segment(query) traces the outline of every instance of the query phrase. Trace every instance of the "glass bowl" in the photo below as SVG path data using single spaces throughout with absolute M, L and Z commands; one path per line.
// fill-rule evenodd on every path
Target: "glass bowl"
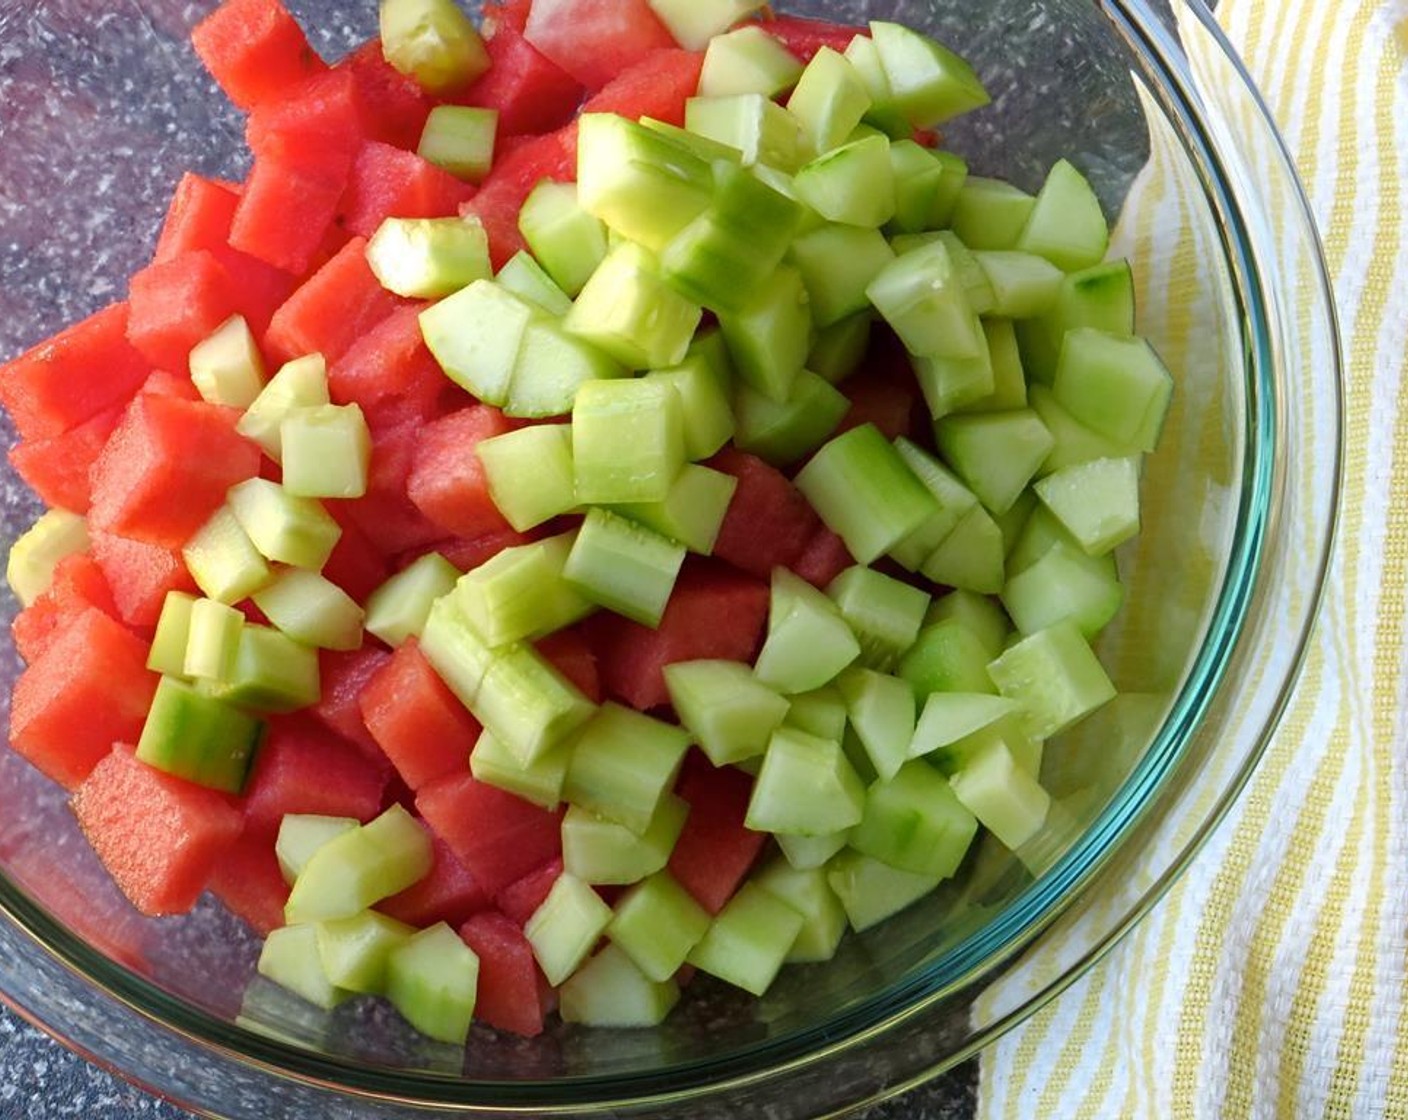
M 418 1040 L 386 1009 L 362 1001 L 322 1015 L 251 977 L 258 942 L 210 898 L 184 919 L 143 920 L 127 907 L 80 838 L 60 792 L 10 752 L 0 752 L 0 991 L 11 1006 L 87 1056 L 188 1107 L 219 1116 L 507 1114 L 796 1117 L 828 1115 L 899 1091 L 965 1058 L 1069 984 L 1160 898 L 1247 780 L 1289 696 L 1320 595 L 1333 534 L 1341 434 L 1338 338 L 1318 245 L 1296 178 L 1265 109 L 1204 6 L 1182 0 L 801 0 L 787 10 L 849 22 L 890 17 L 930 31 L 971 57 L 995 98 L 991 107 L 953 125 L 945 141 L 984 172 L 1035 190 L 1053 160 L 1066 155 L 1088 173 L 1116 224 L 1114 252 L 1132 257 L 1142 330 L 1162 352 L 1179 386 L 1162 445 L 1145 466 L 1146 530 L 1120 557 L 1129 603 L 1100 645 L 1123 697 L 1048 749 L 1044 780 L 1057 799 L 1047 830 L 1017 856 L 988 842 L 945 889 L 862 936 L 849 936 L 833 963 L 789 968 L 763 1000 L 745 999 L 701 977 L 663 1028 L 612 1032 L 556 1026 L 529 1043 L 476 1026 L 466 1052 Z M 170 190 L 183 169 L 234 177 L 246 170 L 239 121 L 198 68 L 185 36 L 210 1 L 0 0 L 0 354 L 9 355 L 124 293 L 125 278 L 148 259 Z M 374 30 L 374 2 L 292 4 L 330 59 Z M 3 482 L 3 531 L 7 546 L 39 508 L 10 472 Z M 21 666 L 7 637 L 0 652 L 3 699 Z

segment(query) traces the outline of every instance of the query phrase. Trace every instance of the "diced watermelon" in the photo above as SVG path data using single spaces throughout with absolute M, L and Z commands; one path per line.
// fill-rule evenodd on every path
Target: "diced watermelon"
M 16 472 L 48 505 L 80 514 L 87 513 L 91 500 L 91 469 L 119 420 L 125 406 L 115 405 L 62 434 L 42 439 L 20 442 L 9 451 L 9 459 Z
M 342 226 L 357 236 L 372 237 L 387 217 L 426 218 L 453 216 L 475 193 L 475 188 L 412 152 L 371 140 L 363 146 L 354 163 L 340 207 Z
M 103 571 L 122 621 L 134 627 L 146 630 L 155 626 L 167 594 L 172 590 L 199 593 L 179 550 L 90 529 L 93 556 Z
M 398 309 L 356 341 L 329 371 L 329 393 L 336 404 L 358 403 L 374 433 L 407 422 L 421 424 L 434 417 L 444 388 L 451 385 L 425 344 L 418 318 L 424 304 L 414 303 Z
M 199 57 L 233 104 L 248 111 L 263 102 L 283 95 L 309 77 L 327 68 L 308 42 L 300 26 L 278 0 L 227 0 L 193 29 L 190 39 Z
M 757 457 L 728 447 L 707 462 L 710 467 L 734 476 L 738 482 L 714 547 L 714 556 L 764 580 L 769 578 L 774 567 L 790 567 L 821 526 L 820 520 L 804 496 L 784 475 Z
M 275 314 L 265 338 L 265 348 L 273 359 L 282 362 L 306 354 L 321 353 L 330 366 L 340 360 L 356 341 L 401 306 L 403 302 L 381 287 L 365 258 L 366 240 L 355 237 L 299 288 Z
M 422 547 L 442 537 L 444 532 L 428 520 L 410 500 L 406 489 L 416 448 L 423 428 L 419 422 L 410 422 L 377 434 L 373 447 L 366 494 L 361 499 L 326 502 L 327 507 L 339 522 L 352 521 L 389 557 Z
M 249 117 L 246 127 L 246 141 L 256 160 L 271 159 L 298 164 L 310 172 L 315 171 L 330 180 L 344 180 L 366 134 L 361 84 L 354 72 L 340 68 L 310 77 L 278 99 L 261 104 Z
M 150 265 L 136 273 L 130 281 L 127 338 L 152 366 L 172 371 L 186 370 L 191 349 L 239 310 L 239 301 L 228 273 L 214 254 L 207 250 L 197 250 Z
M 99 609 L 91 608 L 72 619 L 16 681 L 11 703 L 10 741 L 15 750 L 52 779 L 70 790 L 82 782 L 118 741 L 135 741 L 141 730 L 157 683 L 157 676 L 146 669 L 147 645 Z
M 127 303 L 116 303 L 44 341 L 0 368 L 0 400 L 23 440 L 48 439 L 65 433 L 106 410 L 127 403 L 149 373 L 152 365 L 128 342 L 129 310 Z
M 142 394 L 150 394 L 175 398 L 191 401 L 199 401 L 203 399 L 198 390 L 188 375 L 183 375 L 162 370 L 154 370 L 138 391 Z
M 498 891 L 495 896 L 495 904 L 502 913 L 520 926 L 525 925 L 532 915 L 541 905 L 564 870 L 563 860 L 559 857 L 555 857 Z
M 486 44 L 492 66 L 472 86 L 455 100 L 463 104 L 493 109 L 498 112 L 498 137 L 543 133 L 559 128 L 572 120 L 582 100 L 583 88 L 578 81 L 536 49 L 512 26 L 500 25 Z
M 582 112 L 614 113 L 634 119 L 647 116 L 683 127 L 686 101 L 696 95 L 703 62 L 703 52 L 678 49 L 652 51 L 624 72 L 615 76 L 583 105 Z
M 523 36 L 538 50 L 593 92 L 655 50 L 676 47 L 676 41 L 645 0 L 532 0 Z
M 753 784 L 748 775 L 731 766 L 714 768 L 701 753 L 693 749 L 687 757 L 675 792 L 690 804 L 690 811 L 668 862 L 669 873 L 710 913 L 717 915 L 747 874 L 768 836 L 745 827 L 744 822 Z
M 16 649 L 27 664 L 37 661 L 68 624 L 90 608 L 95 608 L 121 622 L 111 591 L 101 569 L 88 552 L 66 556 L 55 566 L 50 586 L 14 618 L 12 629 Z
M 460 927 L 460 936 L 480 960 L 474 1016 L 492 1027 L 524 1037 L 534 1037 L 542 1032 L 545 1010 L 540 995 L 541 975 L 532 948 L 519 925 L 505 915 L 491 911 L 476 915 Z
M 509 432 L 515 427 L 498 409 L 485 405 L 474 405 L 435 420 L 421 430 L 406 491 L 423 514 L 446 533 L 471 538 L 511 529 L 492 500 L 483 467 L 474 449 L 479 441 Z
M 572 627 L 557 632 L 536 642 L 536 648 L 555 668 L 593 703 L 600 703 L 602 699 L 601 683 L 595 655 L 586 637 L 580 628 Z
M 256 158 L 235 213 L 229 239 L 232 247 L 289 274 L 300 275 L 310 269 L 334 221 L 346 186 L 346 176 L 328 175 L 323 168 L 309 167 L 301 160 L 274 156 Z
M 514 795 L 475 780 L 471 774 L 448 775 L 426 785 L 417 793 L 416 804 L 425 822 L 441 837 L 490 896 L 561 853 L 560 813 L 549 812 Z
M 818 588 L 825 588 L 840 574 L 855 563 L 843 540 L 828 528 L 822 527 L 807 544 L 792 565 L 793 572 Z
M 208 889 L 234 914 L 246 922 L 257 935 L 262 937 L 285 924 L 284 907 L 291 891 L 284 878 L 275 853 L 275 833 L 249 829 L 217 858 L 208 882 Z
M 518 227 L 518 217 L 523 203 L 536 184 L 543 179 L 566 182 L 576 178 L 576 148 L 577 126 L 575 121 L 556 131 L 529 139 L 498 154 L 493 170 L 472 200 L 461 209 L 461 214 L 473 214 L 479 218 L 487 233 L 494 267 L 499 268 L 525 245 Z
M 360 749 L 384 777 L 393 769 L 363 721 L 359 701 L 360 693 L 388 661 L 389 653 L 372 644 L 367 644 L 358 649 L 349 651 L 319 651 L 320 699 L 312 710 L 313 715 L 328 729 Z
M 385 60 L 380 39 L 373 38 L 345 58 L 338 66 L 352 73 L 358 91 L 366 133 L 372 138 L 409 150 L 417 147 L 433 102 L 410 77 L 400 73 Z
M 760 646 L 767 615 L 770 595 L 768 585 L 715 563 L 689 558 L 681 572 L 658 627 L 654 630 L 610 612 L 600 612 L 582 624 L 595 652 L 604 692 L 641 711 L 668 703 L 669 695 L 663 677 L 663 667 L 673 662 L 700 659 L 721 659 L 751 662 Z
M 222 504 L 230 487 L 259 473 L 260 449 L 233 429 L 239 415 L 235 410 L 169 396 L 141 394 L 129 406 L 93 468 L 90 524 L 96 528 L 171 548 L 181 547 Z
M 863 369 L 859 376 L 849 377 L 842 387 L 850 400 L 850 407 L 833 435 L 838 434 L 871 422 L 890 440 L 900 436 L 910 436 L 916 432 L 915 413 L 919 397 L 913 374 L 906 368 L 901 376 L 884 369 L 876 371 Z
M 359 697 L 360 712 L 368 730 L 411 789 L 416 791 L 438 777 L 466 772 L 471 752 L 482 728 L 442 681 L 411 639 L 401 645 L 367 682 Z
M 519 533 L 511 529 L 471 538 L 453 538 L 437 542 L 433 546 L 433 550 L 438 552 L 463 573 L 478 567 L 506 548 L 518 546 L 529 543 L 536 538 L 537 529 L 532 533 Z M 415 559 L 415 555 L 406 554 L 402 557 L 400 566 L 404 566 Z
M 317 722 L 301 715 L 271 718 L 265 742 L 258 753 L 245 786 L 245 816 L 252 830 L 274 832 L 286 814 L 311 814 L 350 817 L 366 822 L 381 812 L 384 776 L 351 744 L 333 734 Z
M 433 838 L 434 861 L 428 875 L 406 890 L 378 904 L 377 909 L 391 917 L 418 928 L 426 928 L 441 921 L 457 926 L 489 905 L 490 900 L 478 883 L 442 840 Z
M 222 248 L 227 245 L 236 208 L 240 200 L 240 192 L 226 184 L 189 172 L 183 175 L 174 192 L 153 258 L 157 262 L 167 261 L 192 251 Z
M 760 26 L 785 46 L 802 62 L 808 62 L 823 47 L 828 47 L 842 54 L 855 36 L 867 34 L 866 29 L 796 16 L 777 16 L 759 21 Z
M 491 40 L 500 34 L 507 28 L 522 34 L 526 26 L 531 5 L 531 0 L 487 0 L 482 6 L 483 18 L 481 29 L 486 38 Z
M 360 604 L 391 575 L 391 570 L 379 547 L 366 535 L 356 523 L 349 520 L 340 523 L 342 531 L 321 573 L 327 579 L 338 586 Z
M 76 789 L 71 803 L 79 826 L 120 889 L 140 912 L 153 917 L 189 912 L 204 889 L 218 860 L 227 853 L 242 832 L 244 821 L 231 799 L 213 790 L 170 776 L 137 760 L 133 747 L 119 744 L 108 749 L 84 782 Z
M 292 274 L 250 255 L 227 246 L 212 251 L 229 276 L 238 309 L 257 338 L 262 340 L 275 312 L 291 296 L 298 285 L 298 279 Z M 328 239 L 319 248 L 319 253 L 325 253 Z M 330 230 L 338 239 L 342 238 L 340 231 Z M 337 248 L 342 247 L 340 239 Z

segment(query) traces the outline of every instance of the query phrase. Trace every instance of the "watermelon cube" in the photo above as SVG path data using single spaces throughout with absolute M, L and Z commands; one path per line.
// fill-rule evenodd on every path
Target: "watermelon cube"
M 832 436 L 871 422 L 890 440 L 924 430 L 928 424 L 916 424 L 916 406 L 919 400 L 915 378 L 906 365 L 902 374 L 893 374 L 888 369 L 874 372 L 867 370 L 847 380 L 843 387 L 851 405 Z M 928 419 L 927 409 L 924 409 L 924 421 Z
M 81 514 L 88 512 L 91 501 L 91 469 L 121 417 L 124 405 L 115 405 L 61 434 L 19 443 L 10 450 L 9 459 L 16 472 L 48 505 Z
M 96 608 L 115 620 L 120 619 L 111 591 L 101 569 L 88 552 L 67 556 L 55 566 L 50 586 L 14 618 L 12 633 L 16 648 L 22 658 L 29 664 L 36 662 L 69 624 L 88 609 Z
M 228 0 L 193 28 L 190 38 L 199 58 L 236 107 L 249 111 L 264 101 L 283 95 L 307 78 L 326 69 L 310 45 L 300 26 L 279 0 Z
M 475 1016 L 490 1026 L 524 1037 L 534 1037 L 542 1032 L 546 1010 L 541 991 L 542 977 L 532 949 L 519 924 L 500 913 L 490 911 L 473 916 L 459 928 L 460 936 L 479 958 L 479 969 Z
M 493 169 L 474 197 L 461 210 L 462 214 L 475 215 L 487 233 L 493 267 L 498 270 L 513 255 L 526 247 L 518 227 L 518 217 L 524 201 L 537 183 L 544 179 L 563 182 L 573 181 L 576 176 L 576 146 L 577 126 L 575 121 L 554 132 L 530 138 L 515 146 L 505 145 L 497 155 Z
M 686 101 L 696 95 L 703 62 L 703 52 L 678 49 L 653 51 L 613 78 L 583 105 L 582 112 L 614 113 L 634 119 L 650 117 L 683 127 Z
M 290 892 L 275 853 L 275 833 L 249 829 L 217 858 L 208 882 L 208 889 L 232 913 L 246 922 L 254 932 L 261 937 L 284 925 L 284 908 Z
M 134 274 L 129 285 L 127 338 L 152 366 L 171 371 L 186 371 L 191 349 L 239 310 L 239 301 L 229 274 L 212 251 L 196 250 L 150 265 Z
M 446 534 L 471 538 L 512 529 L 492 500 L 483 466 L 474 450 L 479 441 L 510 432 L 515 426 L 499 410 L 487 405 L 473 405 L 435 420 L 422 428 L 407 485 L 408 495 L 420 511 Z
M 490 896 L 561 854 L 560 813 L 547 811 L 516 796 L 476 780 L 469 773 L 438 778 L 418 791 L 415 802 L 425 823 L 440 837 Z
M 782 473 L 755 456 L 727 447 L 706 463 L 712 468 L 733 475 L 738 482 L 716 541 L 713 555 L 761 579 L 769 579 L 774 567 L 790 567 L 821 527 L 821 521 L 805 497 Z
M 534 912 L 540 907 L 565 869 L 561 857 L 555 857 L 497 892 L 494 900 L 498 910 L 520 926 L 525 925 Z
M 491 41 L 507 28 L 517 32 L 521 35 L 526 26 L 532 0 L 487 0 L 482 6 L 483 19 L 482 24 L 482 33 Z
M 142 386 L 138 393 L 171 397 L 191 401 L 199 401 L 203 400 L 198 390 L 188 375 L 183 375 L 162 370 L 156 370 L 151 373 Z
M 578 81 L 536 49 L 512 26 L 500 24 L 485 45 L 491 61 L 490 68 L 466 91 L 454 99 L 459 103 L 491 109 L 498 113 L 497 126 L 499 137 L 544 133 L 561 127 L 572 120 L 582 99 L 583 89 Z
M 291 275 L 303 275 L 314 262 L 334 222 L 346 184 L 346 175 L 329 174 L 326 168 L 308 164 L 301 159 L 267 155 L 256 159 L 233 217 L 229 241 L 233 248 Z
M 338 362 L 358 339 L 393 313 L 402 302 L 382 287 L 365 259 L 366 240 L 356 237 L 345 244 L 334 257 L 303 283 L 274 315 L 265 338 L 265 351 L 276 363 L 313 353 L 321 353 L 330 366 Z
M 366 494 L 361 499 L 326 502 L 327 508 L 340 523 L 353 523 L 388 556 L 418 549 L 443 537 L 445 533 L 422 514 L 408 496 L 407 485 L 423 426 L 418 422 L 408 422 L 394 428 L 378 432 L 374 440 Z
M 391 575 L 391 569 L 380 548 L 353 522 L 339 520 L 342 531 L 320 574 L 338 586 L 360 604 Z
M 48 776 L 70 790 L 84 780 L 118 741 L 135 741 L 140 734 L 158 679 L 146 669 L 147 645 L 99 609 L 89 608 L 71 620 L 17 680 L 11 701 L 10 741 L 15 750 Z
M 710 914 L 717 914 L 746 877 L 768 836 L 745 827 L 744 820 L 752 790 L 752 778 L 734 767 L 713 767 L 702 753 L 692 750 L 686 758 L 676 791 L 691 807 L 668 863 L 668 871 Z
M 433 861 L 430 873 L 408 889 L 377 904 L 377 909 L 391 917 L 418 928 L 425 928 L 442 921 L 456 927 L 472 916 L 484 910 L 490 903 L 488 895 L 444 842 L 436 837 L 433 841 Z
M 851 40 L 858 35 L 867 35 L 867 29 L 797 16 L 777 16 L 760 21 L 760 26 L 783 45 L 803 63 L 808 62 L 822 47 L 827 47 L 839 53 L 844 53 Z
M 265 741 L 254 761 L 245 789 L 245 817 L 251 830 L 274 833 L 286 814 L 308 814 L 349 817 L 365 822 L 380 814 L 385 783 L 384 775 L 354 747 L 304 715 L 272 718 Z
M 534 530 L 534 534 L 525 534 L 509 530 L 491 533 L 471 538 L 452 538 L 438 542 L 433 546 L 433 550 L 438 552 L 463 573 L 478 567 L 506 548 L 518 546 L 532 542 L 542 530 Z M 414 559 L 413 555 L 402 556 L 402 567 Z
M 794 573 L 817 588 L 824 589 L 842 572 L 853 566 L 855 562 L 841 537 L 826 527 L 822 527 L 805 546 L 791 567 Z
M 594 652 L 581 627 L 573 627 L 556 632 L 538 641 L 535 647 L 555 668 L 593 703 L 600 703 L 602 699 L 601 681 Z
M 591 91 L 597 90 L 655 50 L 677 47 L 674 39 L 646 0 L 532 0 L 523 36 L 538 50 Z
M 220 793 L 161 772 L 137 760 L 132 747 L 120 744 L 110 748 L 75 792 L 71 803 L 79 826 L 123 893 L 141 913 L 154 917 L 188 912 L 207 885 L 215 865 L 239 838 L 245 822 L 230 798 Z
M 341 204 L 342 226 L 357 236 L 372 237 L 387 217 L 426 218 L 453 216 L 474 195 L 474 188 L 416 154 L 380 142 L 370 141 L 363 146 L 354 163 Z
M 198 593 L 195 583 L 186 567 L 180 550 L 90 529 L 93 556 L 104 573 L 120 617 L 127 625 L 146 630 L 155 626 L 167 594 L 172 590 Z
M 116 303 L 71 326 L 0 367 L 0 400 L 23 440 L 39 440 L 59 436 L 104 411 L 128 402 L 151 370 L 151 363 L 127 341 L 131 311 L 126 303 Z
M 292 294 L 299 282 L 296 276 L 251 255 L 226 246 L 212 250 L 229 277 L 239 313 L 243 315 L 255 337 L 262 340 L 275 312 Z M 318 249 L 320 253 L 326 252 L 326 243 Z M 340 231 L 334 231 L 340 237 Z
M 186 172 L 178 183 L 172 198 L 153 258 L 154 262 L 165 262 L 191 251 L 220 249 L 227 245 L 235 212 L 240 200 L 240 190 L 228 184 L 205 178 L 192 172 Z
M 246 126 L 246 140 L 256 159 L 272 159 L 293 162 L 330 180 L 344 180 L 365 136 L 366 121 L 361 85 L 353 71 L 339 68 L 307 78 L 280 97 L 264 102 L 250 114 Z
M 374 433 L 405 423 L 423 424 L 437 415 L 439 401 L 447 389 L 453 388 L 425 344 L 418 318 L 424 305 L 413 304 L 399 308 L 357 340 L 328 372 L 329 393 L 335 404 L 358 404 Z
M 366 133 L 369 137 L 405 149 L 413 150 L 417 147 L 433 102 L 413 79 L 399 72 L 386 61 L 380 40 L 374 38 L 347 56 L 338 67 L 351 73 L 356 87 Z
M 384 776 L 390 774 L 392 768 L 362 718 L 358 697 L 367 684 L 382 669 L 390 655 L 373 645 L 366 645 L 359 649 L 347 651 L 321 650 L 319 656 L 320 699 L 311 712 L 326 728 L 359 748 Z

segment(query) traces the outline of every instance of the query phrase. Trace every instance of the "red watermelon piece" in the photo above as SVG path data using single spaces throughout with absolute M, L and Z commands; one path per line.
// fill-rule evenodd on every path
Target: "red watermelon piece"
M 624 72 L 615 76 L 583 105 L 582 112 L 614 113 L 634 119 L 648 116 L 683 128 L 686 101 L 696 95 L 703 62 L 703 52 L 678 49 L 652 51 Z
M 820 520 L 801 492 L 780 472 L 759 458 L 728 447 L 707 462 L 710 467 L 734 476 L 738 482 L 715 544 L 714 556 L 758 578 L 768 579 L 776 566 L 790 567 L 821 526 Z
M 761 27 L 780 42 L 803 63 L 808 62 L 823 47 L 828 47 L 843 54 L 851 40 L 858 35 L 867 35 L 866 29 L 796 16 L 776 16 L 759 21 Z
M 417 422 L 408 422 L 392 429 L 378 432 L 374 441 L 366 494 L 361 499 L 326 502 L 327 507 L 338 521 L 355 523 L 367 537 L 389 556 L 420 549 L 443 536 L 443 531 L 427 519 L 408 497 L 407 484 L 423 427 Z
M 521 34 L 526 26 L 532 0 L 488 0 L 482 5 L 483 19 L 481 26 L 482 33 L 491 41 L 506 29 L 511 29 Z
M 531 946 L 518 925 L 503 914 L 490 911 L 472 917 L 460 927 L 460 936 L 479 958 L 478 985 L 475 1006 L 475 1017 L 494 1028 L 530 1038 L 542 1033 L 546 1011 L 541 995 L 541 986 L 544 982 Z
M 366 823 L 380 813 L 385 777 L 355 747 L 305 716 L 271 718 L 266 740 L 257 755 L 245 788 L 245 816 L 252 830 L 275 833 L 283 817 L 290 813 L 351 817 Z
M 109 585 L 121 619 L 130 626 L 147 630 L 156 626 L 167 592 L 175 590 L 198 594 L 198 590 L 178 550 L 95 530 L 90 528 L 93 554 Z
M 80 828 L 123 893 L 141 913 L 154 917 L 189 912 L 205 887 L 219 859 L 232 847 L 243 829 L 243 819 L 231 800 L 220 793 L 166 774 L 138 761 L 132 747 L 120 744 L 107 750 L 85 781 L 74 792 L 72 806 Z
M 270 159 L 297 164 L 330 180 L 344 180 L 367 133 L 361 84 L 353 71 L 340 68 L 310 77 L 279 98 L 261 104 L 251 113 L 246 126 L 246 140 L 256 160 Z
M 676 47 L 675 40 L 645 0 L 532 0 L 523 35 L 533 46 L 591 91 L 597 90 L 655 50 Z
M 411 789 L 416 791 L 438 777 L 465 773 L 471 752 L 482 728 L 442 681 L 411 639 L 399 647 L 377 670 L 359 694 L 360 712 L 368 730 Z
M 855 562 L 842 539 L 829 529 L 823 527 L 804 548 L 792 566 L 793 573 L 819 588 L 824 589 L 842 572 L 853 566 Z
M 582 100 L 584 89 L 578 81 L 536 49 L 512 25 L 500 24 L 485 44 L 492 65 L 466 92 L 454 99 L 462 104 L 492 109 L 498 113 L 497 132 L 499 137 L 545 133 L 561 127 L 573 119 Z
M 11 703 L 9 740 L 16 751 L 52 779 L 70 790 L 83 781 L 119 741 L 134 741 L 139 736 L 157 684 L 157 676 L 146 669 L 147 645 L 101 610 L 91 607 L 72 619 L 16 681 Z
M 57 436 L 21 442 L 9 451 L 9 460 L 20 477 L 50 506 L 81 514 L 88 512 L 91 501 L 91 470 L 123 413 L 123 405 L 118 405 L 105 410 L 74 428 Z
M 69 327 L 0 367 L 0 400 L 23 440 L 42 440 L 62 435 L 105 411 L 128 402 L 151 370 L 151 364 L 128 342 L 129 306 L 118 302 Z
M 370 141 L 363 146 L 354 163 L 340 207 L 342 226 L 354 234 L 370 238 L 386 218 L 431 218 L 453 216 L 474 194 L 473 187 L 416 154 L 384 143 Z
M 250 255 L 227 246 L 212 251 L 230 278 L 238 309 L 257 338 L 262 339 L 276 310 L 291 296 L 298 284 L 298 279 L 292 274 Z M 326 242 L 319 249 L 320 254 L 325 248 Z
M 541 905 L 564 870 L 564 865 L 561 857 L 555 857 L 497 892 L 495 896 L 495 903 L 499 910 L 519 926 L 524 926 Z
M 452 926 L 457 926 L 489 905 L 489 898 L 475 879 L 442 840 L 435 838 L 433 842 L 433 861 L 430 873 L 408 889 L 377 904 L 377 909 L 391 917 L 418 928 L 425 928 L 442 921 Z
M 400 73 L 385 60 L 380 39 L 374 38 L 346 57 L 338 66 L 352 73 L 358 94 L 365 129 L 368 136 L 400 148 L 413 150 L 417 147 L 433 102 L 412 79 Z
M 720 565 L 689 558 L 681 572 L 658 628 L 652 629 L 609 612 L 600 612 L 583 624 L 594 649 L 605 693 L 643 711 L 668 703 L 669 697 L 663 675 L 664 666 L 673 662 L 700 659 L 722 659 L 751 662 L 760 646 L 768 610 L 770 593 L 768 585 Z
M 354 522 L 344 524 L 340 522 L 342 532 L 320 574 L 341 588 L 358 603 L 363 603 L 391 574 L 390 568 L 379 548 Z
M 560 824 L 561 813 L 547 811 L 505 791 L 475 780 L 470 773 L 441 777 L 423 787 L 416 795 L 416 805 L 424 821 L 449 847 L 490 896 L 561 854 Z
M 389 655 L 375 645 L 367 644 L 355 651 L 319 651 L 321 695 L 312 712 L 326 727 L 348 742 L 355 744 L 383 775 L 389 775 L 391 768 L 379 747 L 362 720 L 359 699 L 362 690 L 387 662 Z
M 566 182 L 575 180 L 577 125 L 573 122 L 554 132 L 529 139 L 515 146 L 504 145 L 496 160 L 494 168 L 475 196 L 460 212 L 478 217 L 487 232 L 493 264 L 496 270 L 526 245 L 518 229 L 518 216 L 523 203 L 536 184 L 543 179 Z
M 537 538 L 532 534 L 519 533 L 510 529 L 472 538 L 454 538 L 436 543 L 434 549 L 463 573 L 478 567 L 506 548 L 521 546 Z M 401 559 L 408 565 L 415 557 L 409 554 Z
M 435 420 L 421 430 L 407 484 L 407 494 L 425 516 L 447 534 L 469 538 L 512 530 L 491 498 L 484 469 L 474 449 L 479 441 L 510 432 L 515 427 L 498 409 L 487 405 L 473 405 Z
M 130 280 L 128 338 L 152 366 L 173 371 L 187 370 L 190 351 L 240 309 L 230 276 L 216 256 L 208 250 L 197 250 L 150 265 L 136 273 Z
M 718 914 L 748 873 L 768 837 L 766 833 L 752 831 L 743 825 L 752 788 L 752 778 L 732 766 L 714 768 L 703 754 L 693 749 L 687 757 L 675 792 L 690 804 L 690 811 L 668 862 L 669 873 L 711 914 Z
M 555 668 L 593 703 L 600 703 L 602 699 L 601 683 L 595 655 L 589 642 L 580 628 L 572 627 L 557 632 L 538 641 L 535 647 Z
M 399 308 L 355 341 L 328 374 L 329 394 L 336 404 L 358 404 L 374 433 L 405 423 L 423 424 L 435 416 L 443 392 L 452 385 L 424 343 L 418 319 L 424 304 L 414 303 Z
M 171 397 L 191 401 L 199 401 L 203 399 L 189 376 L 181 375 L 163 370 L 156 370 L 145 380 L 139 393 Z
M 291 889 L 284 879 L 275 851 L 275 833 L 249 830 L 217 857 L 208 882 L 208 889 L 235 915 L 245 921 L 256 934 L 262 937 L 285 924 L 284 909 Z
M 871 422 L 890 440 L 903 436 L 909 436 L 916 431 L 915 414 L 919 396 L 913 375 L 907 368 L 901 377 L 885 371 L 866 371 L 845 381 L 844 390 L 852 403 L 833 435 L 838 434 Z
M 303 284 L 274 315 L 265 339 L 265 348 L 271 358 L 281 363 L 311 353 L 322 353 L 329 366 L 338 362 L 358 339 L 401 306 L 403 302 L 382 287 L 365 259 L 366 240 L 355 237 Z
M 256 158 L 233 218 L 229 242 L 235 249 L 293 276 L 305 273 L 314 262 L 336 218 L 346 183 L 346 175 L 329 174 L 325 168 L 309 165 L 300 158 L 269 155 Z
M 227 184 L 206 178 L 191 172 L 185 172 L 175 189 L 153 258 L 157 263 L 170 260 L 188 252 L 223 248 L 227 245 L 235 212 L 240 200 L 240 191 Z
M 112 594 L 101 569 L 89 553 L 78 553 L 64 558 L 55 566 L 51 586 L 16 616 L 12 625 L 12 632 L 16 648 L 22 658 L 29 664 L 36 662 L 69 624 L 90 608 L 96 608 L 115 620 L 120 620 Z
M 193 28 L 190 38 L 198 56 L 232 102 L 241 109 L 249 110 L 270 99 L 281 96 L 311 76 L 327 69 L 307 40 L 300 26 L 279 0 L 228 0 Z

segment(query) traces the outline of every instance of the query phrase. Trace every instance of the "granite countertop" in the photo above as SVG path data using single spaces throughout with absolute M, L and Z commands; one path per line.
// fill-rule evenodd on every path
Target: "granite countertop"
M 0 1120 L 186 1120 L 191 1114 L 157 1099 L 90 1064 L 0 1007 Z M 930 1084 L 883 1105 L 857 1115 L 856 1120 L 964 1120 L 973 1115 L 977 1076 L 976 1061 L 971 1061 Z

